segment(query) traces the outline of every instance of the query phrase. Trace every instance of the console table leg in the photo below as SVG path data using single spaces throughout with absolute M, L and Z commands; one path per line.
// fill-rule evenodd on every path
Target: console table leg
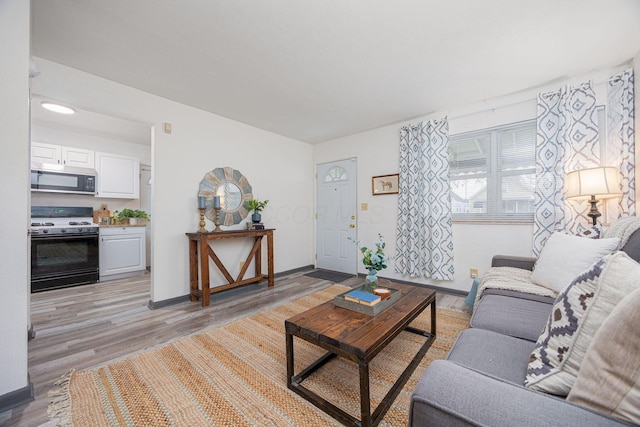
M 268 280 L 268 287 L 274 287 L 274 280 L 275 276 L 274 271 L 274 261 L 273 236 L 273 232 L 270 231 L 267 235 L 267 258 Z
M 202 306 L 209 306 L 210 302 L 210 288 L 209 265 L 209 258 L 208 241 L 205 239 L 201 239 L 200 244 L 200 263 L 201 271 L 202 293 Z
M 199 287 L 198 278 L 198 242 L 190 239 L 189 244 L 189 259 L 190 281 L 190 301 L 197 301 L 198 298 L 197 293 Z

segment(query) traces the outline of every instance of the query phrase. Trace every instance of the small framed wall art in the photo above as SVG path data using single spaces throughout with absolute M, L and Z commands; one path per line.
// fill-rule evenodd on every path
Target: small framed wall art
M 385 175 L 372 177 L 372 195 L 395 194 L 399 193 L 399 174 L 391 174 L 389 175 Z

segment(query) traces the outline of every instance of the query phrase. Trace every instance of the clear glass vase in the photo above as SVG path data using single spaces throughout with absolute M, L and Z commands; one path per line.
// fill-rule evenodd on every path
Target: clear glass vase
M 365 291 L 370 292 L 372 292 L 377 288 L 378 284 L 377 270 L 372 268 L 367 269 L 369 272 L 366 278 L 365 289 Z

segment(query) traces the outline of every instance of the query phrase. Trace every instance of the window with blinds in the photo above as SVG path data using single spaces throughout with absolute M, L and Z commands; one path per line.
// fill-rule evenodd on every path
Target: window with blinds
M 530 121 L 456 135 L 450 136 L 449 158 L 452 212 L 454 221 L 521 222 L 532 222 L 534 208 L 536 120 Z

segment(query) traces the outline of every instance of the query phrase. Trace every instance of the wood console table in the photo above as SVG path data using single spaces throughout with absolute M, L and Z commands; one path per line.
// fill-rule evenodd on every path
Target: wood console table
M 189 240 L 190 278 L 190 297 L 192 301 L 202 300 L 202 306 L 208 306 L 210 302 L 210 294 L 252 283 L 257 283 L 264 279 L 268 279 L 268 287 L 274 287 L 273 229 L 265 229 L 263 230 L 236 230 L 217 232 L 199 233 L 201 232 L 186 233 Z M 254 238 L 254 244 L 241 269 L 237 278 L 233 278 L 209 244 L 211 240 L 229 239 L 232 238 Z M 210 257 L 227 280 L 227 284 L 210 288 L 209 259 Z M 265 235 L 267 239 L 267 275 L 262 275 L 262 262 L 261 253 L 262 239 Z M 253 256 L 256 275 L 251 278 L 243 279 Z M 198 267 L 199 265 L 202 285 L 202 289 L 199 288 Z

